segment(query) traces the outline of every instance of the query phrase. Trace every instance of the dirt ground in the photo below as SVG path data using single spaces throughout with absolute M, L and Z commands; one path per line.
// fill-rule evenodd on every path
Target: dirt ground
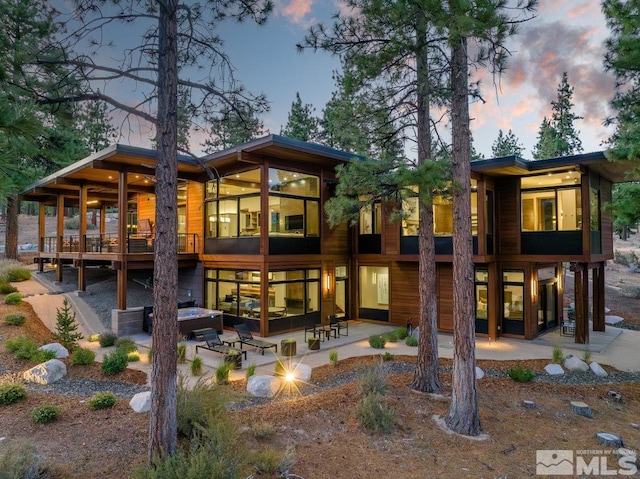
M 640 431 L 635 424 L 640 423 L 640 383 L 569 386 L 535 382 L 517 383 L 509 379 L 484 378 L 477 382 L 480 414 L 484 440 L 474 440 L 450 434 L 440 429 L 433 417 L 446 415 L 449 406 L 451 374 L 440 375 L 445 390 L 442 397 L 418 394 L 410 390 L 411 373 L 388 376 L 390 387 L 385 400 L 396 409 L 399 422 L 395 432 L 383 435 L 369 433 L 356 419 L 356 407 L 360 400 L 357 382 L 351 382 L 311 396 L 296 397 L 228 413 L 240 426 L 243 441 L 249 449 L 295 447 L 296 462 L 291 471 L 307 479 L 402 478 L 514 478 L 535 477 L 537 450 L 611 451 L 597 443 L 593 435 L 604 430 L 621 436 L 627 449 L 640 449 Z M 25 401 L 0 408 L 0 437 L 29 441 L 44 455 L 52 478 L 127 478 L 133 466 L 146 459 L 148 415 L 133 413 L 126 401 L 120 400 L 112 410 L 90 411 L 83 398 L 31 393 Z M 640 325 L 640 304 L 621 290 L 620 282 L 640 283 L 640 277 L 617 265 L 610 265 L 607 270 L 607 305 L 612 312 Z M 0 335 L 7 339 L 24 333 L 39 341 L 48 340 L 49 333 L 27 304 L 9 307 L 0 302 L 0 319 L 19 308 L 29 317 L 23 327 L 6 326 L 0 320 Z M 316 380 L 378 360 L 378 356 L 342 360 L 335 366 L 324 366 L 314 369 L 312 378 Z M 48 425 L 36 425 L 28 415 L 39 405 L 59 405 L 62 409 L 60 420 Z M 540 372 L 548 360 L 514 362 L 478 361 L 481 368 L 508 369 L 517 365 Z M 15 359 L 0 346 L 0 365 L 10 372 L 22 371 L 31 365 Z M 69 375 L 96 379 L 107 379 L 95 363 L 92 367 L 69 366 Z M 585 401 L 593 411 L 593 420 L 576 415 L 569 408 L 570 401 Z M 118 379 L 139 383 L 145 380 L 137 371 L 126 370 Z M 267 438 L 258 439 L 253 431 L 267 423 L 275 432 Z M 524 408 L 523 400 L 535 401 L 536 409 Z M 618 401 L 610 397 L 609 390 L 620 392 L 622 400 Z M 244 391 L 243 381 L 229 388 Z M 416 361 L 408 357 L 399 357 L 394 360 Z M 608 467 L 617 468 L 612 456 Z

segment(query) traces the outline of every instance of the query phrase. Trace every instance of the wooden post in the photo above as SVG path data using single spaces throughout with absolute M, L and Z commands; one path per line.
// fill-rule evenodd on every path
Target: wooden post
M 39 204 L 38 231 L 38 238 L 39 236 L 38 245 L 38 250 L 40 253 L 44 252 L 45 240 L 45 226 L 46 222 L 45 209 L 45 205 L 42 201 Z M 38 261 L 38 271 L 43 273 L 43 259 L 39 254 Z
M 119 266 L 117 270 L 117 308 L 122 310 L 126 309 L 127 303 L 127 263 L 126 259 L 127 245 L 127 200 L 128 198 L 127 171 L 120 171 L 118 183 L 118 248 Z
M 62 195 L 58 195 L 57 200 L 57 220 L 56 235 L 57 239 L 56 254 L 57 258 L 56 271 L 56 282 L 62 282 L 63 278 L 63 268 L 62 261 L 60 257 L 63 247 L 64 223 L 64 209 L 65 197 Z
M 80 260 L 78 266 L 78 282 L 77 287 L 78 291 L 86 291 L 86 268 L 84 260 L 82 259 L 83 255 L 86 251 L 87 212 L 87 188 L 85 184 L 81 184 L 79 191 L 79 254 Z
M 605 274 L 604 263 L 599 263 L 597 268 L 593 268 L 593 330 L 605 332 L 605 313 L 604 309 L 605 283 Z
M 576 263 L 574 275 L 575 275 L 575 343 L 580 344 L 587 344 L 589 340 L 588 315 L 588 283 L 587 279 L 588 271 L 584 263 Z

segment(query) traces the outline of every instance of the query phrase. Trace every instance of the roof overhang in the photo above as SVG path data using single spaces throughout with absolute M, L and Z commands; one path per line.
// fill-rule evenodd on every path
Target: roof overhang
M 640 166 L 640 160 L 611 161 L 607 159 L 604 152 L 593 152 L 582 154 L 548 159 L 529 161 L 517 156 L 510 156 L 484 160 L 479 160 L 471 162 L 471 171 L 486 174 L 492 176 L 527 176 L 571 169 L 582 171 L 585 167 L 614 183 L 622 183 L 637 180 L 639 176 L 631 176 Z

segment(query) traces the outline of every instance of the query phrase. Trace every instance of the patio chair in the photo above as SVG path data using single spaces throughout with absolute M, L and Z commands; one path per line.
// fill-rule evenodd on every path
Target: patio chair
M 225 344 L 220 338 L 216 330 L 212 329 L 203 333 L 202 337 L 206 345 L 196 345 L 196 355 L 199 348 L 205 349 L 225 355 L 229 354 L 233 350 L 237 351 L 236 349 L 230 346 Z M 247 351 L 239 351 L 244 355 L 245 361 L 247 357 Z
M 348 337 L 348 321 L 342 318 L 338 318 L 334 315 L 329 315 L 328 318 L 330 327 L 335 330 L 336 334 L 340 336 L 344 333 L 340 332 L 343 330 L 347 331 L 343 334 Z
M 240 347 L 242 350 L 242 345 L 244 344 L 258 348 L 261 350 L 261 354 L 264 355 L 265 349 L 271 348 L 275 348 L 275 352 L 277 353 L 277 344 L 261 340 L 255 339 L 252 335 L 246 324 L 235 324 L 235 329 L 238 335 L 238 339 L 233 343 L 238 342 L 240 343 Z

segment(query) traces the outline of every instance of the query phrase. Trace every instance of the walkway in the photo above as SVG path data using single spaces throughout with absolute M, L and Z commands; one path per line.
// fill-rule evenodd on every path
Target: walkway
M 385 350 L 371 349 L 367 339 L 374 334 L 382 334 L 396 328 L 389 326 L 351 320 L 348 335 L 322 342 L 319 351 L 309 351 L 304 340 L 304 330 L 270 337 L 264 340 L 277 343 L 279 353 L 281 339 L 294 338 L 297 343 L 297 355 L 292 360 L 314 367 L 329 363 L 329 351 L 336 351 L 339 359 L 389 352 L 398 355 L 417 355 L 417 348 L 408 346 L 403 342 L 387 343 Z M 32 306 L 45 325 L 54 331 L 56 320 L 56 309 L 62 306 L 64 298 L 68 299 L 76 314 L 76 318 L 86 338 L 93 334 L 103 332 L 103 327 L 93 312 L 77 294 L 71 293 L 62 294 L 56 291 L 55 285 L 43 284 L 35 273 L 33 280 L 14 284 Z M 554 345 L 560 346 L 567 353 L 583 356 L 579 349 L 585 346 L 573 344 L 572 338 L 561 337 L 558 331 L 552 331 L 533 341 L 500 338 L 499 342 L 481 338 L 476 339 L 476 359 L 506 360 L 551 359 Z M 590 332 L 591 342 L 589 348 L 592 360 L 615 367 L 624 371 L 640 371 L 640 355 L 637 348 L 640 343 L 640 332 L 607 326 L 607 333 Z M 243 370 L 233 372 L 232 378 L 244 376 L 248 364 L 256 363 L 257 374 L 272 374 L 278 357 L 271 348 L 262 355 L 253 348 L 247 347 L 248 357 L 243 363 Z M 147 333 L 132 337 L 140 349 L 141 362 L 130 363 L 130 367 L 149 372 L 150 368 L 146 355 L 152 339 Z M 205 377 L 212 375 L 222 360 L 222 355 L 201 349 L 197 354 L 202 358 L 205 368 Z M 451 358 L 453 354 L 453 336 L 449 334 L 438 334 L 439 357 Z M 96 351 L 98 361 L 109 349 L 102 348 L 96 343 L 88 343 L 85 338 L 80 344 Z M 187 358 L 192 358 L 195 354 L 196 341 L 187 341 Z M 235 338 L 235 333 L 226 330 L 221 339 L 226 340 Z M 179 365 L 179 370 L 189 376 L 188 365 Z

